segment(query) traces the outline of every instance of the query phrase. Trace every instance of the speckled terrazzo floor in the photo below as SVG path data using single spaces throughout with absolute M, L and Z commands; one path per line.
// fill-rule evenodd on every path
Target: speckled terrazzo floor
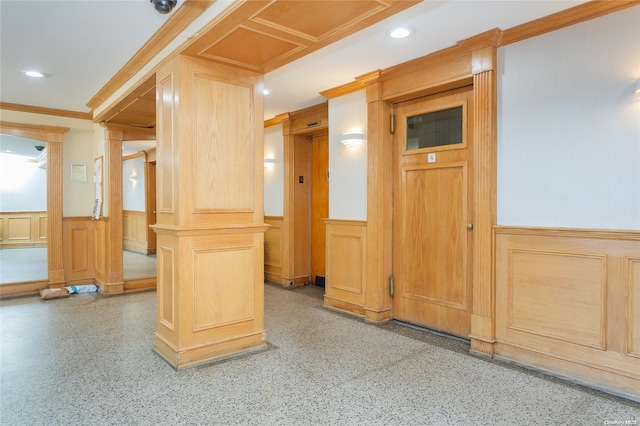
M 640 424 L 640 404 L 526 370 L 469 356 L 467 343 L 392 324 L 378 327 L 322 308 L 321 289 L 310 287 L 292 290 L 265 285 L 265 300 L 268 349 L 259 353 L 219 363 L 176 372 L 151 351 L 155 319 L 155 293 L 151 292 L 104 298 L 95 293 L 44 302 L 35 297 L 4 300 L 0 303 L 0 425 L 514 425 L 575 425 Z

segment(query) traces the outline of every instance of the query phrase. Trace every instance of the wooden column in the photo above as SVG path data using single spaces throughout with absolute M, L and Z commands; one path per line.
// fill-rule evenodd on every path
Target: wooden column
M 157 324 L 153 350 L 176 369 L 188 367 L 263 347 L 265 343 L 264 316 L 263 250 L 265 226 L 263 208 L 263 132 L 262 75 L 184 56 L 178 56 L 160 68 L 156 74 L 157 106 L 157 223 L 153 228 L 157 234 L 158 279 L 157 292 Z
M 493 227 L 496 223 L 497 161 L 497 50 L 502 34 L 501 30 L 495 29 L 458 43 L 472 52 L 472 68 L 474 91 L 474 192 L 476 209 L 474 214 L 473 287 L 473 309 L 471 319 L 471 352 L 492 355 L 494 351 L 495 335 L 495 296 Z
M 107 177 L 106 200 L 106 211 L 107 221 L 105 221 L 104 238 L 97 238 L 97 243 L 105 246 L 96 251 L 104 258 L 98 260 L 97 264 L 105 266 L 97 269 L 96 280 L 100 293 L 107 295 L 122 293 L 124 289 L 123 268 L 123 216 L 122 211 L 123 199 L 122 176 L 122 143 L 124 138 L 123 131 L 117 128 L 107 128 L 105 132 L 106 136 L 106 165 Z
M 47 133 L 47 209 L 48 271 L 49 287 L 63 287 L 65 283 L 64 274 L 63 242 L 62 237 L 63 197 L 63 158 L 62 151 L 63 133 Z
M 388 322 L 391 318 L 392 301 L 389 290 L 389 279 L 392 274 L 392 215 L 393 165 L 392 136 L 390 132 L 390 111 L 389 104 L 383 100 L 379 80 L 379 72 L 366 75 L 367 80 L 366 91 L 368 110 L 367 141 L 368 170 L 367 185 L 367 248 L 366 252 L 367 278 L 365 285 L 364 309 L 365 321 L 376 323 Z

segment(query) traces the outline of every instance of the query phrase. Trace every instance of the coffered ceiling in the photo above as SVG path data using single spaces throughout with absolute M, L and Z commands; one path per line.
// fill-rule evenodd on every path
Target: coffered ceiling
M 403 1 L 364 0 L 358 1 L 265 1 L 251 0 L 230 6 L 227 13 L 196 38 L 183 50 L 182 54 L 213 62 L 241 68 L 265 74 L 399 12 L 419 2 L 419 0 Z M 150 77 L 132 93 L 111 109 L 97 118 L 101 121 L 114 124 L 127 124 L 136 127 L 155 128 L 155 81 Z

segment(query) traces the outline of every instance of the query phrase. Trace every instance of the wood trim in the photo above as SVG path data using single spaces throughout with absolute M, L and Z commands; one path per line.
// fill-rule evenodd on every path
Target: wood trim
M 141 151 L 139 152 L 125 156 L 122 157 L 122 161 L 125 162 L 123 161 L 134 159 L 140 157 L 144 157 L 145 159 L 145 164 L 146 162 L 146 153 L 145 151 Z
M 498 225 L 493 227 L 496 235 L 506 234 L 511 235 L 527 235 L 549 237 L 569 237 L 586 238 L 609 239 L 621 240 L 640 241 L 640 230 L 618 230 L 596 229 L 567 228 L 547 227 L 526 227 L 504 226 Z
M 4 121 L 0 121 L 0 133 L 3 133 L 37 140 L 45 142 L 55 142 L 56 138 L 55 135 L 62 135 L 71 129 L 66 127 L 30 124 L 8 122 Z
M 184 0 L 184 3 L 178 8 L 174 12 L 162 26 L 134 55 L 94 96 L 86 105 L 93 110 L 98 107 L 139 71 L 160 52 L 197 18 L 215 2 L 215 0 Z
M 16 111 L 22 112 L 55 116 L 79 119 L 88 120 L 92 120 L 93 112 L 83 112 L 60 109 L 43 107 L 28 105 L 4 102 L 0 102 L 0 109 Z
M 553 31 L 627 8 L 635 6 L 640 4 L 639 0 L 614 0 L 600 1 L 594 0 L 520 25 L 508 29 L 503 31 L 502 39 L 499 46 L 504 46 Z
M 380 78 L 381 70 L 376 70 L 360 76 L 356 77 L 355 81 L 347 83 L 337 87 L 320 92 L 321 95 L 328 99 L 339 97 L 362 90 L 365 90 L 368 85 L 376 81 Z
M 322 220 L 328 225 L 333 225 L 354 226 L 359 226 L 366 227 L 367 225 L 367 221 L 359 220 L 355 220 L 335 219 L 327 218 Z
M 122 141 L 141 140 L 156 140 L 156 132 L 155 128 L 153 129 L 142 128 L 125 125 L 113 124 L 104 122 L 99 124 L 109 130 L 118 131 L 122 132 Z
M 41 281 L 37 281 L 16 283 L 6 284 L 0 285 L 0 299 L 4 299 L 12 297 L 16 297 L 28 295 L 38 294 L 40 290 L 44 289 L 48 287 L 48 281 L 43 280 Z
M 124 292 L 127 293 L 144 291 L 151 290 L 155 290 L 157 285 L 157 277 L 150 277 L 148 278 L 144 278 L 129 280 L 125 280 L 124 285 Z
M 284 120 L 285 121 L 289 119 L 289 113 L 283 113 L 285 114 L 280 114 L 276 116 L 275 117 L 264 121 L 264 126 L 265 128 L 281 124 Z

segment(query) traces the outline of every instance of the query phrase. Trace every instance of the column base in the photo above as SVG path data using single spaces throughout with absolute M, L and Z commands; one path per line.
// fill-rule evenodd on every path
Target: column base
M 116 283 L 103 283 L 96 279 L 96 284 L 98 288 L 99 293 L 106 296 L 111 295 L 120 294 L 124 292 L 124 282 Z
M 365 322 L 375 324 L 385 324 L 391 320 L 391 308 L 384 309 L 380 310 L 376 310 L 369 308 L 364 307 L 365 317 Z
M 265 339 L 266 332 L 262 331 L 257 333 L 237 337 L 196 347 L 178 349 L 164 339 L 157 333 L 154 334 L 154 340 L 153 351 L 175 369 L 180 370 L 227 359 L 264 350 L 267 346 Z

